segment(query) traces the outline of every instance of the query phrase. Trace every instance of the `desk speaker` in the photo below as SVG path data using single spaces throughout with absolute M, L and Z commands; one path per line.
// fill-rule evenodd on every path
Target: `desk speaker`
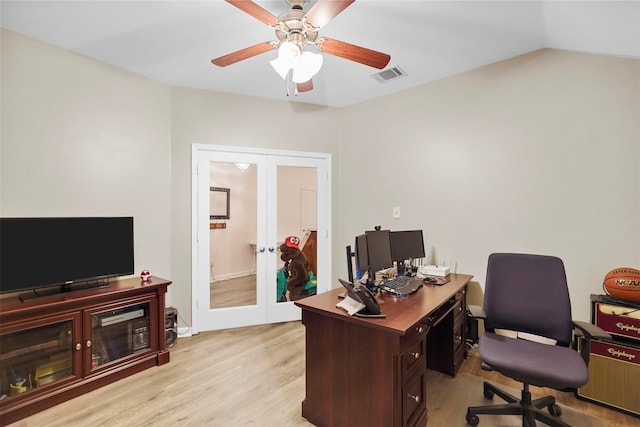
M 176 308 L 170 307 L 165 307 L 165 332 L 166 348 L 170 348 L 176 344 L 178 335 L 178 312 Z
M 640 415 L 640 394 L 635 390 L 640 382 L 640 347 L 631 344 L 609 341 L 592 340 L 590 350 L 589 373 L 589 382 L 584 386 L 579 388 L 576 393 L 578 397 L 596 402 L 637 416 Z M 579 338 L 578 343 L 578 351 L 584 344 L 584 338 Z

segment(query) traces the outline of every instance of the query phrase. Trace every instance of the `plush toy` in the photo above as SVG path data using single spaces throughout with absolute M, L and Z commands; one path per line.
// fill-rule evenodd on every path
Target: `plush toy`
M 294 301 L 316 293 L 316 285 L 317 281 L 313 273 L 308 271 L 309 264 L 304 254 L 300 251 L 299 247 L 300 239 L 295 236 L 288 236 L 280 247 L 281 255 L 281 260 L 285 262 L 284 267 L 278 271 L 278 302 L 287 301 L 286 295 L 286 291 L 289 290 L 289 300 Z

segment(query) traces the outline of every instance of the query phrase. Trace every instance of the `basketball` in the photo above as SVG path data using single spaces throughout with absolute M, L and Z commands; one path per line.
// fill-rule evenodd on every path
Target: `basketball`
M 612 270 L 606 274 L 603 285 L 606 292 L 612 296 L 623 300 L 635 302 L 640 302 L 640 270 L 632 268 L 621 267 Z

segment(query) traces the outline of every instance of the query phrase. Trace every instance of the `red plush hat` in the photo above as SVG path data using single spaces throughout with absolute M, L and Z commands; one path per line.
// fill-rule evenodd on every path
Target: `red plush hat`
M 300 240 L 298 237 L 294 236 L 288 236 L 285 240 L 286 247 L 287 246 L 293 248 L 299 249 L 299 246 Z

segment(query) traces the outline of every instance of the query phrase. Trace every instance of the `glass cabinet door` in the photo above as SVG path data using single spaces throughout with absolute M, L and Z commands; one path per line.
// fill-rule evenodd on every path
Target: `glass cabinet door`
M 117 306 L 89 314 L 91 328 L 90 337 L 90 370 L 94 370 L 118 360 L 136 355 L 150 350 L 154 344 L 151 339 L 153 335 L 150 329 L 151 302 L 148 300 L 123 306 Z
M 64 319 L 52 319 L 46 324 L 32 322 L 8 330 L 3 330 L 0 336 L 0 405 L 9 404 L 24 395 L 38 392 L 50 384 L 72 379 L 81 375 L 81 359 L 74 356 L 80 352 L 74 350 L 80 343 L 75 343 L 74 337 L 79 337 L 79 315 L 71 314 Z

